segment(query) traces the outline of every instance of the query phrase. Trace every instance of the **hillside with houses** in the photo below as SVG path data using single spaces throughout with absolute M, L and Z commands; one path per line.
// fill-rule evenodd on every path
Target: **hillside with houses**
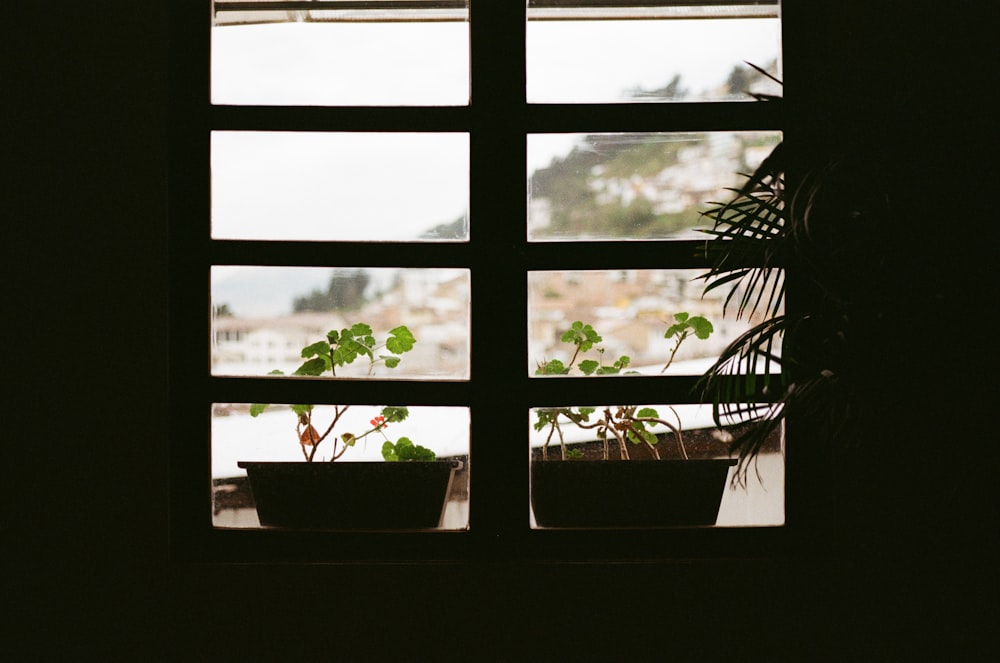
M 466 379 L 469 374 L 469 276 L 466 270 L 432 270 L 400 269 L 390 282 L 369 295 L 356 310 L 302 311 L 263 317 L 246 317 L 238 315 L 215 315 L 213 322 L 213 373 L 217 375 L 265 375 L 276 369 L 290 374 L 302 363 L 301 352 L 303 347 L 326 337 L 328 331 L 346 328 L 358 322 L 368 323 L 381 339 L 387 331 L 401 325 L 409 326 L 417 340 L 415 347 L 392 372 L 393 377 L 449 379 Z M 367 368 L 359 362 L 339 372 L 343 377 L 364 377 Z M 292 300 L 306 293 L 288 292 L 288 310 L 292 311 Z M 266 278 L 268 268 L 261 268 L 256 276 Z
M 539 363 L 553 359 L 568 360 L 573 349 L 559 338 L 576 319 L 591 325 L 602 337 L 603 358 L 595 347 L 587 356 L 608 365 L 622 355 L 630 356 L 629 370 L 654 374 L 660 372 L 674 344 L 663 336 L 677 313 L 683 312 L 708 318 L 716 330 L 707 340 L 691 339 L 681 346 L 670 369 L 670 374 L 701 374 L 729 343 L 757 320 L 736 320 L 732 311 L 723 317 L 724 292 L 713 291 L 702 297 L 703 282 L 697 279 L 700 270 L 614 270 L 565 272 L 557 271 L 537 272 L 529 275 L 529 371 L 533 372 Z
M 724 200 L 730 195 L 727 189 L 743 183 L 743 173 L 752 173 L 780 140 L 779 132 L 721 132 L 717 133 L 654 134 L 599 134 L 583 136 L 566 156 L 554 159 L 548 167 L 535 170 L 530 179 L 528 222 L 529 236 L 540 241 L 571 239 L 684 239 L 698 236 L 691 230 L 707 226 L 701 214 L 710 203 Z

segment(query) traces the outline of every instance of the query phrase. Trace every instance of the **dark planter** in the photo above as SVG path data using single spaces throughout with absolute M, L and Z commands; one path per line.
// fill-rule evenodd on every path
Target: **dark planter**
M 237 466 L 246 469 L 261 526 L 308 529 L 429 529 L 439 527 L 453 474 L 459 464 L 452 461 L 412 462 L 240 462 Z
M 538 461 L 531 464 L 531 501 L 536 523 L 541 527 L 564 528 L 618 528 L 710 526 L 716 523 L 729 468 L 736 464 L 736 459 L 714 459 L 710 460 L 558 461 Z

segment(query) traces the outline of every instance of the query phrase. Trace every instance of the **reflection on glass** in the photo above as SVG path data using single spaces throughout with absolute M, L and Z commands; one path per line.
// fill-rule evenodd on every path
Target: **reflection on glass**
M 784 488 L 785 482 L 783 428 L 775 431 L 766 442 L 757 458 L 750 462 L 744 482 L 732 482 L 736 472 L 741 471 L 729 446 L 743 428 L 738 424 L 717 427 L 709 404 L 655 405 L 533 408 L 529 413 L 532 484 L 532 528 L 572 527 L 775 526 L 784 524 Z M 574 496 L 577 490 L 587 495 Z
M 563 134 L 533 134 L 528 136 L 529 184 L 528 241 L 706 239 L 694 229 L 712 227 L 701 215 L 713 202 L 724 201 L 733 195 L 725 189 L 741 185 L 746 179 L 739 174 L 752 172 L 781 139 L 781 132 L 763 132 Z
M 224 3 L 216 2 L 211 39 L 212 102 L 217 104 L 316 105 L 456 106 L 469 103 L 469 30 L 467 2 L 454 9 L 374 12 L 315 10 L 228 11 Z
M 727 295 L 721 288 L 703 295 L 703 282 L 697 280 L 701 270 L 589 270 L 585 271 L 537 271 L 528 273 L 528 372 L 532 375 L 599 375 L 636 373 L 650 375 L 701 375 L 728 345 L 759 319 L 736 320 L 732 308 L 723 316 L 724 299 Z
M 527 99 L 531 103 L 589 103 L 753 100 L 749 93 L 780 94 L 780 86 L 745 65 L 749 61 L 781 80 L 780 24 L 775 5 L 759 8 L 759 18 L 671 18 L 652 20 L 528 20 L 526 30 Z M 688 16 L 699 16 L 692 8 L 688 8 Z M 743 16 L 752 13 L 744 6 Z
M 469 409 L 461 407 L 408 407 L 402 420 L 381 406 L 357 405 L 349 406 L 317 405 L 309 410 L 307 423 L 303 423 L 301 406 L 271 405 L 261 412 L 261 407 L 246 403 L 218 403 L 213 406 L 211 440 L 213 525 L 228 528 L 257 528 L 269 518 L 296 518 L 295 514 L 258 513 L 260 484 L 252 491 L 248 471 L 267 470 L 267 466 L 240 467 L 240 463 L 287 463 L 296 465 L 288 472 L 309 472 L 308 459 L 311 455 L 313 473 L 347 473 L 336 477 L 341 482 L 354 481 L 351 475 L 369 472 L 374 482 L 384 473 L 427 473 L 428 504 L 412 510 L 421 518 L 430 518 L 432 528 L 453 530 L 468 528 L 469 474 Z M 403 476 L 381 496 L 377 494 L 365 499 L 357 494 L 330 498 L 335 507 L 325 516 L 331 521 L 313 527 L 340 529 L 392 528 L 414 529 L 405 523 L 393 527 L 393 520 L 409 518 L 405 501 L 420 499 L 424 484 Z M 411 441 L 414 449 L 427 448 L 434 454 L 434 463 L 386 462 L 385 444 L 390 444 L 390 452 L 400 448 L 401 437 Z M 309 488 L 318 494 L 303 497 L 313 512 L 324 507 L 316 502 L 327 488 L 321 484 Z M 412 481 L 413 495 L 399 494 Z M 282 490 L 273 484 L 264 486 L 263 491 Z M 337 525 L 342 514 L 347 525 Z
M 367 269 L 239 266 L 213 266 L 212 271 L 212 373 L 216 375 L 266 375 L 277 369 L 288 376 L 304 364 L 303 348 L 327 339 L 330 331 L 342 332 L 361 322 L 369 326 L 376 341 L 374 357 L 394 354 L 383 345 L 397 327 L 405 326 L 415 339 L 412 348 L 399 355 L 399 364 L 393 367 L 380 360 L 373 367 L 366 356 L 336 368 L 337 377 L 374 377 L 396 379 L 469 379 L 469 352 L 470 278 L 468 269 Z
M 212 133 L 212 237 L 219 239 L 330 241 L 462 241 L 468 239 L 469 141 L 467 133 L 366 133 L 232 132 L 218 131 Z

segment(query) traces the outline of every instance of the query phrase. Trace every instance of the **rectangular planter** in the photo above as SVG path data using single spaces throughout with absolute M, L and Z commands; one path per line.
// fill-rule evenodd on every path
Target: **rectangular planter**
M 451 481 L 458 464 L 452 461 L 412 462 L 240 462 L 237 466 L 246 469 L 261 526 L 306 529 L 433 529 L 440 525 Z
M 536 461 L 531 464 L 531 502 L 536 522 L 540 527 L 561 528 L 628 528 L 712 526 L 716 522 L 730 467 L 736 464 L 736 459 L 712 459 L 708 460 L 562 461 Z

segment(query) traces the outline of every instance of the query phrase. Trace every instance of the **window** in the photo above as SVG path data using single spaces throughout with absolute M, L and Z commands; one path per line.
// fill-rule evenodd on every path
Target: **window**
M 199 558 L 274 559 L 462 558 L 473 555 L 641 557 L 637 542 L 651 536 L 678 555 L 710 549 L 734 538 L 762 536 L 749 530 L 533 530 L 529 503 L 532 425 L 537 408 L 655 401 L 683 411 L 697 406 L 694 365 L 676 374 L 594 379 L 572 375 L 549 380 L 533 373 L 545 339 L 569 313 L 552 305 L 562 289 L 599 280 L 640 306 L 646 288 L 674 291 L 684 308 L 694 301 L 686 280 L 706 266 L 690 234 L 697 197 L 729 185 L 716 175 L 751 165 L 783 129 L 774 105 L 752 103 L 739 89 L 774 92 L 740 61 L 753 58 L 780 75 L 780 27 L 777 2 L 684 2 L 532 0 L 525 5 L 422 0 L 283 2 L 214 1 L 210 25 L 202 12 L 175 8 L 175 40 L 192 46 L 174 57 L 172 239 L 174 283 L 172 345 L 174 533 L 178 548 Z M 212 464 L 223 460 L 212 440 L 234 412 L 255 403 L 400 404 L 438 414 L 468 433 L 462 456 L 469 527 L 450 534 L 429 532 L 273 531 L 228 527 L 210 507 Z M 269 288 L 281 288 L 284 299 L 307 298 L 337 278 L 385 282 L 412 277 L 434 303 L 408 314 L 439 321 L 433 356 L 423 357 L 408 375 L 343 382 L 268 376 L 270 369 L 292 370 L 306 334 L 251 324 L 249 306 L 265 306 Z M 730 52 L 680 56 L 661 46 L 699 29 L 715 43 L 736 44 Z M 589 202 L 571 210 L 553 181 L 585 165 Z M 564 222 L 598 204 L 609 221 L 593 227 Z M 357 193 L 375 177 L 384 180 L 384 194 L 371 199 Z M 240 278 L 255 284 L 243 311 L 236 310 Z M 674 59 L 679 66 L 641 71 L 650 58 Z M 586 57 L 611 76 L 578 75 Z M 649 332 L 638 327 L 614 331 L 641 344 Z M 685 182 L 669 181 L 668 165 L 683 162 Z M 420 168 L 421 158 L 434 154 L 435 168 Z M 603 158 L 573 161 L 574 150 Z M 616 307 L 620 302 L 593 300 L 590 307 Z M 784 512 L 756 524 L 781 524 Z M 403 215 L 410 224 L 379 223 Z

